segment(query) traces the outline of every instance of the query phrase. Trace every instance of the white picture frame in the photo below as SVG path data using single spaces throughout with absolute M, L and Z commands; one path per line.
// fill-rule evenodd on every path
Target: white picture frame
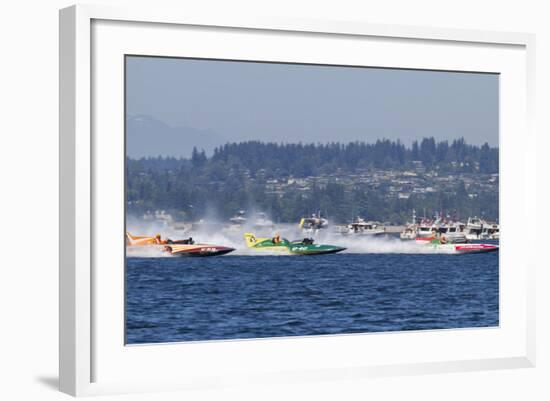
M 534 75 L 534 36 L 530 34 L 380 25 L 357 22 L 298 20 L 283 18 L 257 18 L 253 20 L 237 20 L 150 8 L 114 8 L 102 6 L 79 5 L 60 10 L 60 390 L 74 396 L 124 392 L 206 388 L 258 382 L 284 382 L 452 371 L 460 371 L 535 366 L 534 275 L 536 260 L 533 252 L 520 257 L 505 245 L 516 241 L 529 248 L 534 246 L 512 232 L 503 230 L 501 263 L 516 264 L 515 269 L 501 268 L 501 313 L 504 320 L 499 328 L 392 333 L 257 340 L 247 340 L 127 347 L 117 338 L 123 316 L 120 312 L 121 276 L 117 267 L 105 272 L 106 262 L 119 263 L 123 245 L 118 228 L 109 233 L 105 221 L 119 222 L 122 203 L 117 187 L 121 182 L 119 173 L 112 175 L 112 183 L 108 186 L 102 178 L 116 170 L 122 159 L 120 121 L 111 120 L 105 110 L 119 110 L 122 91 L 119 65 L 112 67 L 111 59 L 121 63 L 120 54 L 175 55 L 176 39 L 159 41 L 179 35 L 195 35 L 208 48 L 211 39 L 243 40 L 238 58 L 287 61 L 289 54 L 274 49 L 294 49 L 299 59 L 301 47 L 321 37 L 333 52 L 323 57 L 339 57 L 351 64 L 364 65 L 365 61 L 351 56 L 353 47 L 365 41 L 374 55 L 369 66 L 490 71 L 503 74 L 501 85 L 501 179 L 502 221 L 535 220 L 535 135 L 532 126 Z M 213 43 L 211 49 L 181 49 L 175 56 L 213 54 L 221 58 L 236 58 Z M 147 370 L 142 366 L 158 366 L 159 361 L 173 371 L 175 360 L 181 361 L 184 354 L 189 366 L 177 366 L 184 374 L 170 374 L 163 369 Z M 403 52 L 393 58 L 383 49 L 398 45 Z M 272 44 L 259 51 L 253 35 L 261 35 L 264 43 Z M 106 130 L 116 132 L 112 141 L 96 134 Z M 409 47 L 414 48 L 415 58 L 403 65 Z M 303 356 L 293 363 L 283 357 L 290 354 Z M 492 60 L 482 60 L 486 52 L 495 50 Z M 358 352 L 342 353 L 343 347 L 350 347 Z M 319 57 L 312 53 L 307 61 L 315 62 Z M 514 184 L 521 184 L 522 191 L 514 191 Z M 401 351 L 396 355 L 390 355 L 389 348 Z M 106 197 L 116 206 L 110 211 Z M 435 344 L 429 353 L 424 347 L 428 344 Z M 454 350 L 447 349 L 450 343 L 457 344 Z M 472 344 L 471 350 L 465 353 L 466 344 Z M 213 361 L 219 370 L 210 371 Z M 325 357 L 316 357 L 321 349 Z M 338 39 L 338 46 L 328 43 Z M 441 57 L 432 57 L 437 50 Z M 199 360 L 209 361 L 200 366 Z

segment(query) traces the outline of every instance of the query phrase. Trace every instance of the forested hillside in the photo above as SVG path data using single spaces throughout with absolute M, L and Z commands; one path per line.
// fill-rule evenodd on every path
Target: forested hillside
M 460 216 L 481 215 L 494 219 L 498 218 L 498 147 L 468 145 L 462 140 L 437 142 L 432 138 L 426 138 L 407 147 L 398 141 L 380 140 L 375 143 L 285 144 L 256 142 L 229 143 L 215 149 L 211 158 L 195 148 L 190 159 L 163 158 L 127 159 L 126 173 L 127 205 L 129 213 L 140 214 L 148 210 L 164 209 L 180 219 L 194 220 L 215 212 L 220 219 L 226 219 L 240 209 L 255 209 L 268 212 L 275 221 L 294 222 L 302 216 L 311 213 L 321 211 L 336 221 L 346 221 L 356 214 L 377 220 L 401 223 L 410 216 L 412 208 L 429 212 L 442 211 Z

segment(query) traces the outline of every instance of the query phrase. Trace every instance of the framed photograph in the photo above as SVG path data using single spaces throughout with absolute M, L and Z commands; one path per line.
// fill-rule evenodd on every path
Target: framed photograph
M 521 228 L 535 219 L 534 136 L 531 126 L 534 73 L 534 36 L 526 34 L 375 25 L 366 23 L 280 19 L 231 20 L 139 9 L 116 9 L 100 6 L 74 6 L 60 11 L 60 387 L 65 393 L 82 395 L 226 386 L 533 366 L 535 361 L 534 316 L 534 246 Z

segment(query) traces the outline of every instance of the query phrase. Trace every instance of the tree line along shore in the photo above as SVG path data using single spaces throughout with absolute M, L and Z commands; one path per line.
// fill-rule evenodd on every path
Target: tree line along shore
M 475 215 L 498 221 L 498 148 L 485 144 L 481 146 L 469 145 L 463 139 L 436 142 L 434 138 L 424 138 L 408 147 L 398 141 L 380 140 L 374 143 L 354 142 L 349 143 L 309 144 L 295 143 L 283 144 L 254 141 L 226 144 L 216 148 L 211 156 L 195 148 L 189 158 L 155 157 L 126 160 L 126 207 L 129 214 L 139 215 L 152 210 L 167 210 L 179 220 L 195 221 L 206 216 L 213 216 L 223 221 L 242 209 L 264 211 L 276 222 L 291 223 L 313 213 L 320 213 L 328 217 L 335 223 L 345 223 L 358 216 L 401 226 L 410 219 L 412 208 L 431 217 L 435 212 L 460 219 Z

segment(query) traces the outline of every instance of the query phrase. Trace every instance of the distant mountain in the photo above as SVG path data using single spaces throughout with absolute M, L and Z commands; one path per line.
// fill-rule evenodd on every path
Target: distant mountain
M 193 147 L 200 149 L 204 149 L 207 155 L 211 155 L 215 147 L 225 144 L 227 141 L 222 135 L 208 130 L 203 130 L 185 126 L 181 127 L 173 127 L 161 121 L 149 116 L 143 115 L 135 115 L 133 116 L 127 116 L 126 123 L 127 134 L 126 143 L 127 148 L 126 151 L 127 156 L 134 158 L 164 156 L 183 157 L 190 158 Z

